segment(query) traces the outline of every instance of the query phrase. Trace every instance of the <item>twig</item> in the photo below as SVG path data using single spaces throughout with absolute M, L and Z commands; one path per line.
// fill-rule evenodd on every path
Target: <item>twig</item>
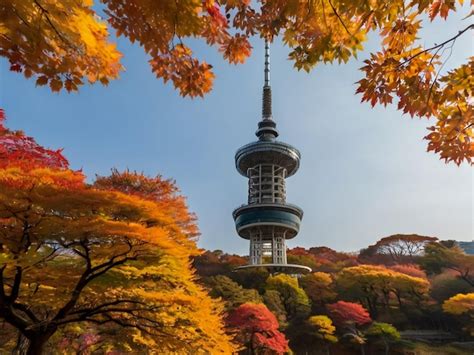
M 347 33 L 352 37 L 353 37 L 353 35 L 348 29 L 340 16 L 331 1 L 332 0 L 328 0 L 329 3 L 333 11 L 341 23 Z
M 421 51 L 415 54 L 404 61 L 397 66 L 399 67 L 405 64 L 422 54 L 438 48 L 442 47 L 448 43 L 454 41 L 464 33 L 470 29 L 474 29 L 474 24 L 471 24 L 462 30 L 458 32 L 458 34 L 447 40 L 441 43 L 432 47 Z

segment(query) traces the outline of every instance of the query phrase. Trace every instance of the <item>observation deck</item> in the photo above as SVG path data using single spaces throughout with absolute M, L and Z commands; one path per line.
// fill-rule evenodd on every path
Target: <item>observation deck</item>
M 273 233 L 282 234 L 285 239 L 291 239 L 295 237 L 299 231 L 301 220 L 303 216 L 302 209 L 294 205 L 288 204 L 265 203 L 261 204 L 252 204 L 244 205 L 234 210 L 233 215 L 237 232 L 243 239 L 250 239 L 256 228 L 262 231 L 262 239 L 272 239 Z
M 243 176 L 247 177 L 248 169 L 260 164 L 274 164 L 286 168 L 286 177 L 294 175 L 299 168 L 301 155 L 297 149 L 289 144 L 283 142 L 271 140 L 259 140 L 245 145 L 238 149 L 235 155 L 235 163 L 237 171 Z

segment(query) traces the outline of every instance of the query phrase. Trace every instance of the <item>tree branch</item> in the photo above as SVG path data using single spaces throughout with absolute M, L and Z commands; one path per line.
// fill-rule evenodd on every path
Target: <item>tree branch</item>
M 332 3 L 331 0 L 328 0 L 328 2 L 330 5 L 334 13 L 335 14 L 342 25 L 347 33 L 352 37 L 353 37 L 353 35 L 348 29 L 341 17 L 338 13 L 336 9 Z
M 458 34 L 443 42 L 430 48 L 423 50 L 410 57 L 398 65 L 398 67 L 402 66 L 422 54 L 444 46 L 450 42 L 454 41 L 464 33 L 469 30 L 474 28 L 474 24 L 472 24 L 461 30 L 458 33 Z

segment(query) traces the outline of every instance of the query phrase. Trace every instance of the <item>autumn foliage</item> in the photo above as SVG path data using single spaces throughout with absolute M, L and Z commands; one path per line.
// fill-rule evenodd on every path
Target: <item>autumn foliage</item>
M 294 353 L 311 353 L 318 349 L 316 353 L 389 353 L 416 348 L 416 344 L 406 345 L 413 340 L 403 338 L 403 331 L 414 332 L 440 333 L 440 340 L 447 335 L 443 329 L 450 329 L 451 340 L 456 336 L 460 341 L 470 339 L 472 318 L 469 298 L 473 291 L 469 266 L 473 266 L 474 256 L 465 254 L 453 241 L 440 241 L 432 237 L 412 235 L 395 235 L 383 238 L 373 245 L 379 246 L 394 243 L 393 256 L 386 250 L 376 250 L 373 254 L 364 249 L 359 255 L 340 253 L 325 247 L 304 248 L 300 247 L 288 250 L 289 259 L 313 267 L 313 272 L 296 278 L 284 274 L 272 275 L 260 269 L 237 272 L 232 271 L 230 261 L 236 257 L 220 251 L 209 251 L 194 258 L 198 273 L 202 275 L 204 283 L 210 288 L 212 297 L 222 298 L 228 310 L 232 311 L 245 302 L 264 304 L 275 316 L 279 324 L 279 330 L 284 333 Z M 239 338 L 240 343 L 244 345 L 243 353 L 252 352 L 250 345 Z M 440 326 L 432 324 L 435 317 L 440 321 Z M 246 327 L 243 323 L 236 329 Z M 433 353 L 438 349 L 430 348 Z
M 271 274 L 265 269 L 234 272 L 235 267 L 246 263 L 246 257 L 231 255 L 219 250 L 203 251 L 196 247 L 198 232 L 195 216 L 190 212 L 174 181 L 159 176 L 149 177 L 137 172 L 112 170 L 110 176 L 97 176 L 94 183 L 88 185 L 82 172 L 71 170 L 62 152 L 45 148 L 23 133 L 6 129 L 4 113 L 0 111 L 0 352 L 39 354 L 48 348 L 61 353 L 139 353 L 228 354 L 236 352 L 258 354 L 308 353 L 316 348 L 328 353 L 333 349 L 341 352 L 367 349 L 376 353 L 403 350 L 406 342 L 400 342 L 401 330 L 422 329 L 433 331 L 449 328 L 458 340 L 470 340 L 473 336 L 473 256 L 467 254 L 453 241 L 440 241 L 436 238 L 416 235 L 396 235 L 383 238 L 357 255 L 337 252 L 327 247 L 297 248 L 288 251 L 288 259 L 311 267 L 314 271 L 299 278 L 284 274 Z
M 474 293 L 470 293 L 468 294 L 459 294 L 452 297 L 444 302 L 443 307 L 443 311 L 454 314 L 471 313 L 474 317 Z
M 434 118 L 434 123 L 427 129 L 428 150 L 439 154 L 440 158 L 458 164 L 464 161 L 472 163 L 474 151 L 472 142 L 474 119 L 471 98 L 473 94 L 472 78 L 474 62 L 472 57 L 456 68 L 445 71 L 446 56 L 444 52 L 455 44 L 456 39 L 473 29 L 474 25 L 462 25 L 457 34 L 440 35 L 439 43 L 427 48 L 418 38 L 424 22 L 447 18 L 454 12 L 462 9 L 463 1 L 423 0 L 402 1 L 324 0 L 316 5 L 311 1 L 185 0 L 102 0 L 104 19 L 96 13 L 92 1 L 56 0 L 5 0 L 0 7 L 0 55 L 9 60 L 11 70 L 36 79 L 36 85 L 49 85 L 53 91 L 75 91 L 86 82 L 106 84 L 117 77 L 122 69 L 120 62 L 121 54 L 111 40 L 107 24 L 119 35 L 138 43 L 149 57 L 149 63 L 154 74 L 166 82 L 170 81 L 183 96 L 203 96 L 211 90 L 215 75 L 210 64 L 195 57 L 189 42 L 199 40 L 218 49 L 224 59 L 230 63 L 243 63 L 251 53 L 250 38 L 256 36 L 272 40 L 279 35 L 289 50 L 289 58 L 297 69 L 309 71 L 320 63 L 345 63 L 364 49 L 364 44 L 372 33 L 380 35 L 380 46 L 364 62 L 362 69 L 364 76 L 358 83 L 357 92 L 373 106 L 377 104 L 386 105 L 395 103 L 398 109 L 411 116 Z
M 12 131 L 6 128 L 5 123 L 6 118 L 3 109 L 0 109 L 0 168 L 13 167 L 13 166 L 20 167 L 24 170 L 30 170 L 34 168 L 41 168 L 45 167 L 57 169 L 64 169 L 68 168 L 68 162 L 59 149 L 55 151 L 43 147 L 35 142 L 34 138 L 26 136 L 22 131 Z
M 197 230 L 194 217 L 190 215 L 183 199 L 172 182 L 135 173 L 113 171 L 112 177 L 100 177 L 97 187 L 85 185 L 83 174 L 69 170 L 67 162 L 59 153 L 40 147 L 34 140 L 23 135 L 3 129 L 4 146 L 10 153 L 0 169 L 0 312 L 4 330 L 8 331 L 8 341 L 2 345 L 3 350 L 19 348 L 30 354 L 40 354 L 44 348 L 60 348 L 72 332 L 92 346 L 99 345 L 111 351 L 142 352 L 146 349 L 159 349 L 166 352 L 190 352 L 230 353 L 236 349 L 230 337 L 225 334 L 221 317 L 224 307 L 219 301 L 211 299 L 203 288 L 196 283 L 189 258 L 200 253 L 195 244 Z M 135 191 L 127 191 L 130 182 Z
M 332 304 L 328 304 L 327 307 L 330 314 L 335 323 L 341 325 L 354 324 L 359 325 L 363 325 L 371 322 L 370 316 L 367 310 L 361 305 L 357 303 L 347 302 L 343 301 L 339 301 Z
M 285 337 L 278 329 L 278 322 L 274 315 L 270 312 L 266 306 L 262 304 L 245 303 L 234 310 L 229 316 L 227 320 L 229 327 L 236 329 L 238 336 L 243 344 L 254 353 L 266 353 L 266 351 L 276 354 L 284 354 L 289 350 L 288 346 L 288 342 Z

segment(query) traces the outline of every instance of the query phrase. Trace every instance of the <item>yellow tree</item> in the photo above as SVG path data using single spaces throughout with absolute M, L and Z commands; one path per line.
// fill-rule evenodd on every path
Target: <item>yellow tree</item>
M 464 313 L 474 313 L 474 293 L 470 293 L 466 294 L 458 294 L 450 298 L 443 303 L 443 310 L 449 313 L 458 315 Z
M 330 343 L 336 343 L 338 340 L 337 336 L 334 334 L 336 329 L 332 322 L 330 318 L 324 315 L 316 315 L 312 316 L 308 319 L 308 323 L 312 329 L 314 337 L 320 341 L 325 345 L 327 354 L 330 354 L 329 347 Z
M 5 164 L 0 158 L 0 319 L 9 326 L 1 328 L 19 333 L 18 344 L 7 344 L 3 351 L 10 351 L 14 345 L 20 353 L 39 354 L 47 347 L 53 347 L 61 341 L 61 335 L 74 330 L 77 337 L 84 330 L 90 329 L 98 334 L 103 351 L 113 350 L 131 352 L 159 351 L 163 353 L 231 353 L 236 349 L 224 331 L 221 316 L 223 304 L 209 297 L 203 288 L 196 283 L 189 258 L 199 253 L 194 240 L 197 231 L 193 217 L 188 212 L 183 198 L 176 194 L 176 187 L 171 182 L 157 178 L 149 179 L 137 174 L 114 172 L 111 177 L 99 179 L 100 187 L 86 186 L 82 173 L 69 170 L 63 158 L 50 153 L 60 154 L 40 147 L 30 138 L 0 129 L 0 142 L 15 142 L 12 137 L 21 137 L 15 146 L 3 145 L 11 159 Z M 125 182 L 131 182 L 135 189 L 123 194 Z M 31 165 L 30 157 L 37 157 L 35 164 Z M 135 191 L 147 191 L 142 197 Z
M 474 336 L 474 293 L 469 293 L 465 294 L 458 294 L 450 298 L 443 303 L 442 307 L 445 312 L 458 316 L 463 316 L 463 315 L 467 317 L 467 326 L 465 329 L 469 332 L 471 336 Z
M 429 283 L 425 278 L 415 277 L 380 266 L 372 265 L 361 265 L 343 269 L 337 276 L 336 280 L 340 293 L 353 300 L 357 300 L 366 305 L 374 319 L 378 317 L 378 313 L 380 306 L 386 309 L 391 305 L 397 305 L 401 310 L 410 303 L 417 306 L 425 299 L 429 287 Z
M 473 163 L 473 135 L 474 119 L 472 103 L 474 59 L 470 58 L 458 67 L 444 72 L 445 50 L 451 48 L 459 37 L 474 29 L 474 24 L 460 24 L 459 32 L 440 38 L 439 43 L 427 48 L 417 38 L 424 22 L 447 17 L 462 6 L 464 0 L 387 0 L 288 0 L 262 0 L 252 2 L 248 0 L 101 0 L 105 7 L 102 20 L 94 11 L 92 0 L 4 0 L 0 6 L 0 54 L 9 60 L 13 71 L 23 72 L 26 77 L 35 77 L 37 85 L 49 84 L 52 90 L 75 90 L 86 81 L 107 83 L 118 76 L 120 69 L 120 54 L 110 40 L 105 21 L 116 30 L 118 36 L 125 36 L 132 42 L 138 42 L 149 56 L 152 70 L 161 79 L 172 82 L 183 96 L 202 96 L 211 90 L 214 77 L 211 65 L 195 57 L 187 42 L 197 39 L 218 48 L 224 58 L 231 63 L 242 63 L 252 53 L 248 38 L 257 35 L 271 40 L 279 34 L 290 49 L 289 56 L 297 69 L 310 70 L 318 63 L 346 62 L 363 50 L 363 45 L 372 31 L 380 35 L 380 47 L 366 60 L 357 92 L 362 93 L 362 101 L 385 105 L 396 102 L 399 110 L 411 116 L 434 118 L 434 124 L 427 129 L 428 150 L 436 152 L 446 161 Z

